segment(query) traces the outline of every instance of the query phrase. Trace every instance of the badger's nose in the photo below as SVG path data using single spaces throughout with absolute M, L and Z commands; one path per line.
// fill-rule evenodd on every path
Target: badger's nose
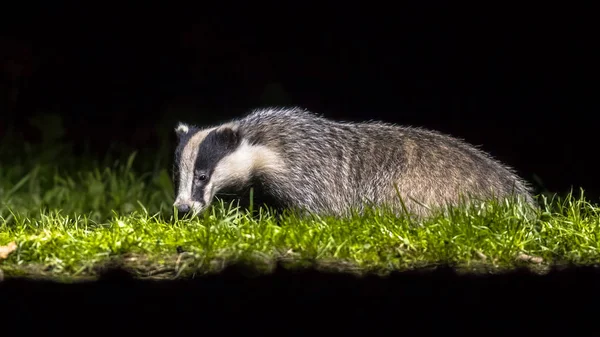
M 181 215 L 185 215 L 189 213 L 191 209 L 191 207 L 187 204 L 181 204 L 177 206 L 178 214 Z

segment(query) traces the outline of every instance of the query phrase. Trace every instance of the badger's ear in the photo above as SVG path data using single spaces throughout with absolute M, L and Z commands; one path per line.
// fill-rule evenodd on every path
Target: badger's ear
M 225 145 L 229 149 L 236 149 L 241 141 L 241 135 L 239 129 L 235 127 L 226 126 L 216 130 L 216 134 L 218 141 Z
M 180 137 L 186 134 L 190 131 L 190 126 L 184 123 L 180 122 L 179 123 L 175 129 L 175 133 L 176 133 L 178 137 Z

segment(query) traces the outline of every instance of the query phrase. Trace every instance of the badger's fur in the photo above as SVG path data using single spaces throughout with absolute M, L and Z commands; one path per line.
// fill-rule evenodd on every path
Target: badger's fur
M 354 123 L 333 121 L 299 108 L 255 110 L 245 117 L 217 126 L 202 128 L 180 123 L 176 130 L 179 140 L 176 152 L 177 194 L 174 206 L 184 213 L 189 211 L 202 212 L 210 205 L 216 195 L 234 195 L 244 201 L 251 186 L 262 202 L 279 209 L 301 209 L 315 213 L 342 216 L 353 210 L 360 211 L 367 205 L 389 206 L 400 213 L 403 209 L 400 197 L 407 211 L 418 216 L 428 215 L 429 210 L 459 203 L 463 196 L 486 200 L 487 199 L 520 196 L 528 203 L 533 202 L 528 186 L 509 168 L 492 159 L 489 155 L 458 139 L 432 131 L 377 122 Z

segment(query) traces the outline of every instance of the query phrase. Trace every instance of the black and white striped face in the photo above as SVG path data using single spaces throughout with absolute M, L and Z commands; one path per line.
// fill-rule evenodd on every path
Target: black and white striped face
M 174 205 L 180 213 L 199 213 L 205 210 L 211 203 L 215 194 L 224 188 L 238 184 L 243 184 L 250 179 L 252 164 L 251 151 L 246 143 L 242 141 L 240 134 L 234 127 L 225 125 L 220 127 L 207 129 L 200 129 L 180 123 L 176 130 L 179 140 L 175 156 L 175 182 L 177 186 L 177 195 Z

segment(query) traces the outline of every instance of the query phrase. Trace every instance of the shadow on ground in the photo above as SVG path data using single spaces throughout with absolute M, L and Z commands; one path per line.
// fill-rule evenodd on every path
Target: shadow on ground
M 445 334 L 489 336 L 539 335 L 555 336 L 599 335 L 596 315 L 599 301 L 600 272 L 595 268 L 572 267 L 540 275 L 524 270 L 498 275 L 463 275 L 446 268 L 429 271 L 396 273 L 385 277 L 330 273 L 309 269 L 294 271 L 279 267 L 271 274 L 256 275 L 242 266 L 231 266 L 221 273 L 191 280 L 163 281 L 138 280 L 121 270 L 109 270 L 97 281 L 70 284 L 26 279 L 7 279 L 0 283 L 1 335 L 10 336 L 8 329 L 26 335 L 30 333 L 85 335 L 89 332 L 119 334 L 175 336 L 181 334 L 205 335 L 209 334 L 264 335 L 273 331 L 279 334 L 304 336 L 361 334 L 365 336 L 385 334 L 404 335 Z

